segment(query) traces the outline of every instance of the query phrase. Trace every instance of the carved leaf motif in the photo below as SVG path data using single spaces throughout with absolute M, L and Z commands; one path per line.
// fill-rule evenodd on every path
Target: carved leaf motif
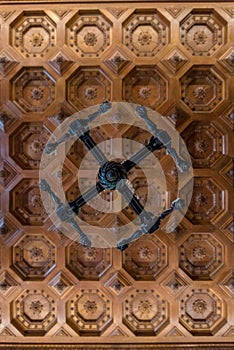
M 158 274 L 162 271 L 167 264 L 167 259 L 166 248 L 164 244 L 158 239 L 154 236 L 149 237 L 147 236 L 143 236 L 135 242 L 124 252 L 123 259 L 123 266 L 127 272 L 131 274 L 136 280 L 151 280 L 155 279 Z
M 109 249 L 104 249 L 91 247 L 91 248 L 87 247 L 87 248 L 83 247 L 75 242 L 67 248 L 67 268 L 80 279 L 88 280 L 89 279 L 93 280 L 97 280 L 108 270 L 111 265 L 111 258 Z
M 71 104 L 79 109 L 98 104 L 107 100 L 111 100 L 111 84 L 109 80 L 100 69 L 91 67 L 85 67 L 78 69 L 68 81 L 67 88 L 68 93 L 69 97 L 69 101 Z

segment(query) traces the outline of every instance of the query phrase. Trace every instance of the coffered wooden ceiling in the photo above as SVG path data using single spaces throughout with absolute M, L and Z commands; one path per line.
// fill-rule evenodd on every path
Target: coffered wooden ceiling
M 197 349 L 234 349 L 234 281 L 233 166 L 234 80 L 234 4 L 230 2 L 217 3 L 189 2 L 88 2 L 73 3 L 0 1 L 0 68 L 1 90 L 0 120 L 1 134 L 0 182 L 1 196 L 0 237 L 1 250 L 0 291 L 1 320 L 0 329 L 0 347 L 27 349 L 30 343 L 36 349 L 46 348 L 51 349 L 157 349 L 184 349 L 193 345 Z M 75 112 L 89 106 L 99 104 L 105 100 L 134 102 L 153 108 L 169 119 L 186 142 L 194 166 L 194 187 L 192 200 L 186 215 L 179 227 L 172 234 L 166 234 L 163 227 L 152 236 L 144 236 L 122 253 L 116 249 L 85 248 L 63 236 L 49 220 L 41 201 L 38 185 L 38 171 L 43 148 L 53 130 L 65 119 Z M 65 161 L 62 174 L 54 174 L 62 183 L 68 199 L 74 199 L 79 192 L 74 173 L 88 151 L 76 142 Z M 133 217 L 129 208 L 119 215 L 110 217 L 85 205 L 80 214 L 82 218 L 102 227 L 125 223 Z M 93 137 L 99 142 L 119 136 L 142 142 L 148 136 L 135 127 L 122 126 L 93 130 Z M 168 181 L 168 204 L 172 198 L 177 179 L 174 164 L 164 151 L 157 153 Z M 144 175 L 139 169 L 132 172 L 131 178 L 143 204 L 148 193 Z M 89 187 L 89 169 L 82 179 L 84 187 Z M 56 346 L 42 344 L 61 344 Z

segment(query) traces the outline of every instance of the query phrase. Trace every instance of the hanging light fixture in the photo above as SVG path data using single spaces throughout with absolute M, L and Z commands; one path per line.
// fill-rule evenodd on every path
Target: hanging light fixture
M 99 165 L 99 167 L 96 184 L 74 200 L 64 204 L 58 196 L 53 191 L 49 183 L 45 179 L 41 179 L 40 184 L 40 189 L 48 193 L 56 206 L 56 213 L 60 221 L 68 224 L 78 233 L 80 242 L 84 246 L 91 246 L 92 242 L 88 236 L 81 228 L 77 222 L 76 217 L 83 206 L 96 196 L 105 190 L 115 191 L 116 190 L 123 196 L 130 206 L 140 219 L 140 227 L 129 237 L 120 240 L 117 244 L 117 248 L 122 251 L 127 248 L 130 243 L 144 234 L 151 234 L 159 228 L 162 219 L 169 215 L 174 209 L 181 210 L 184 206 L 184 200 L 178 198 L 172 202 L 169 208 L 156 215 L 144 208 L 130 183 L 128 176 L 130 171 L 147 157 L 152 152 L 165 148 L 167 152 L 174 160 L 179 171 L 183 173 L 188 172 L 190 164 L 179 156 L 173 147 L 171 137 L 167 131 L 159 128 L 149 117 L 147 110 L 144 106 L 137 106 L 135 110 L 136 115 L 145 122 L 152 135 L 145 146 L 139 150 L 128 159 L 122 161 L 108 160 L 107 158 L 90 134 L 90 130 L 89 126 L 92 121 L 111 110 L 112 104 L 108 102 L 104 102 L 99 107 L 96 112 L 92 113 L 85 119 L 76 119 L 69 124 L 68 131 L 59 139 L 46 145 L 45 153 L 49 155 L 54 153 L 60 144 L 68 142 L 69 139 L 75 137 L 82 141 L 87 148 L 93 155 Z

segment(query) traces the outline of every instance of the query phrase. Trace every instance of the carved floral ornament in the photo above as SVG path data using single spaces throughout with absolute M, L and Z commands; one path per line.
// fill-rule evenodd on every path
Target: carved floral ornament
M 230 236 L 226 236 L 223 244 L 220 234 L 213 233 L 219 242 L 217 244 L 206 237 L 202 237 L 193 243 L 185 241 L 191 234 L 191 225 L 188 218 L 185 219 L 186 223 L 177 233 L 174 232 L 173 235 L 163 236 L 163 232 L 158 232 L 161 242 L 152 239 L 154 237 L 149 235 L 149 241 L 143 241 L 136 247 L 136 241 L 132 243 L 133 248 L 130 247 L 122 254 L 123 263 L 120 271 L 130 285 L 130 288 L 122 276 L 116 276 L 115 283 L 109 285 L 109 277 L 116 266 L 116 253 L 113 255 L 113 262 L 112 262 L 112 251 L 100 253 L 99 247 L 79 247 L 76 254 L 75 249 L 71 250 L 66 248 L 66 262 L 64 261 L 61 273 L 67 272 L 66 276 L 57 277 L 61 265 L 58 266 L 49 265 L 49 274 L 44 269 L 50 259 L 41 244 L 31 244 L 30 247 L 23 248 L 27 261 L 40 267 L 36 270 L 39 274 L 29 273 L 26 271 L 28 263 L 20 272 L 8 267 L 7 270 L 16 279 L 18 286 L 11 286 L 15 282 L 11 281 L 9 276 L 0 279 L 0 294 L 3 311 L 2 310 L 3 322 L 7 321 L 4 315 L 4 310 L 8 310 L 7 316 L 10 322 L 10 308 L 5 304 L 5 300 L 11 303 L 22 291 L 20 284 L 39 284 L 48 285 L 51 282 L 51 285 L 47 291 L 49 295 L 52 287 L 52 294 L 55 300 L 61 299 L 61 304 L 58 305 L 58 312 L 61 312 L 60 305 L 63 303 L 62 318 L 63 323 L 61 326 L 61 316 L 58 317 L 59 322 L 46 332 L 46 337 L 40 337 L 41 342 L 56 342 L 56 344 L 34 344 L 39 342 L 33 331 L 31 333 L 26 330 L 27 336 L 25 344 L 17 338 L 23 325 L 1 323 L 0 338 L 3 340 L 19 342 L 11 347 L 10 344 L 1 344 L 0 347 L 8 350 L 8 348 L 32 348 L 32 341 L 35 347 L 42 349 L 112 349 L 114 345 L 104 344 L 100 337 L 98 340 L 99 344 L 87 344 L 90 341 L 81 337 L 89 334 L 90 321 L 88 320 L 85 325 L 87 332 L 83 332 L 79 324 L 79 332 L 74 321 L 74 328 L 66 323 L 67 302 L 74 293 L 74 297 L 82 285 L 94 287 L 94 294 L 96 289 L 94 286 L 101 286 L 109 297 L 123 301 L 128 295 L 129 301 L 133 283 L 135 285 L 160 285 L 158 289 L 163 294 L 163 291 L 166 290 L 164 299 L 169 301 L 169 322 L 177 321 L 176 324 L 165 323 L 165 326 L 160 324 L 159 329 L 154 333 L 152 326 L 149 340 L 146 335 L 144 327 L 147 322 L 147 327 L 151 327 L 150 319 L 151 315 L 150 313 L 156 303 L 149 295 L 144 295 L 144 298 L 134 305 L 134 312 L 137 315 L 135 322 L 138 323 L 134 330 L 126 322 L 122 325 L 122 307 L 119 315 L 120 324 L 117 329 L 114 309 L 113 322 L 103 330 L 97 331 L 97 334 L 109 338 L 112 343 L 124 342 L 120 345 L 116 345 L 120 350 L 125 350 L 128 348 L 142 350 L 143 345 L 140 342 L 154 342 L 150 345 L 144 344 L 144 349 L 162 349 L 162 344 L 156 344 L 157 337 L 165 337 L 165 343 L 168 342 L 172 344 L 163 344 L 163 349 L 186 349 L 187 346 L 183 343 L 184 336 L 190 335 L 191 341 L 195 341 L 191 334 L 190 321 L 186 321 L 188 325 L 186 328 L 183 323 L 178 323 L 180 299 L 186 299 L 187 292 L 191 285 L 199 286 L 214 284 L 214 294 L 221 292 L 220 287 L 215 284 L 224 278 L 227 270 L 227 263 L 226 253 L 228 249 L 227 242 L 231 241 L 233 231 L 230 221 L 228 221 L 228 213 L 220 214 L 222 228 L 230 232 Z M 191 52 L 187 52 L 186 48 L 180 45 L 179 38 L 177 34 L 178 47 L 172 46 L 174 43 L 169 41 L 169 46 L 159 52 L 158 58 L 148 57 L 151 54 L 146 52 L 145 62 L 155 63 L 156 58 L 159 66 L 159 80 L 155 79 L 155 83 L 147 85 L 147 78 L 132 84 L 131 80 L 137 72 L 135 69 L 131 77 L 130 73 L 137 62 L 138 58 L 134 56 L 136 54 L 123 45 L 118 48 L 118 52 L 114 50 L 114 38 L 111 46 L 108 47 L 102 57 L 93 59 L 99 62 L 100 59 L 102 68 L 97 68 L 101 71 L 111 86 L 109 96 L 106 88 L 103 93 L 91 78 L 87 81 L 85 76 L 80 80 L 82 82 L 86 80 L 82 90 L 80 88 L 76 98 L 82 100 L 82 103 L 100 103 L 112 94 L 112 90 L 116 87 L 112 80 L 117 79 L 118 73 L 125 82 L 124 99 L 133 96 L 131 88 L 135 86 L 134 97 L 143 103 L 153 103 L 155 89 L 157 89 L 157 96 L 168 96 L 171 88 L 170 82 L 168 83 L 168 88 L 165 87 L 166 93 L 163 93 L 163 88 L 161 90 L 157 87 L 157 83 L 162 86 L 164 80 L 167 86 L 167 79 L 173 75 L 179 86 L 179 79 L 185 75 L 193 64 L 198 67 L 198 56 L 195 62 Z M 39 222 L 40 226 L 36 227 L 36 231 L 49 230 L 46 233 L 59 248 L 54 250 L 60 252 L 63 241 L 67 245 L 67 238 L 60 238 L 61 234 L 53 233 L 54 226 L 49 227 L 46 216 L 40 221 L 41 208 L 44 207 L 39 198 L 41 196 L 30 189 L 34 183 L 25 184 L 25 175 L 36 174 L 38 165 L 37 156 L 41 154 L 47 140 L 34 137 L 25 142 L 21 150 L 15 146 L 15 155 L 18 152 L 23 155 L 16 165 L 18 156 L 14 156 L 12 150 L 0 172 L 0 186 L 9 189 L 9 195 L 14 198 L 16 192 L 24 192 L 24 198 L 20 197 L 21 205 L 19 207 L 23 210 L 18 215 L 21 224 L 17 224 L 17 218 L 11 222 L 13 212 L 19 210 L 14 203 L 14 199 L 10 199 L 10 210 L 12 211 L 7 219 L 6 216 L 3 221 L 0 217 L 1 240 L 7 240 L 7 248 L 10 252 L 22 236 L 24 229 L 30 230 L 28 222 L 31 222 L 36 225 Z M 20 110 L 14 101 L 8 104 L 13 106 L 12 114 L 6 110 L 1 116 L 1 126 L 9 135 L 14 135 L 16 141 L 20 133 L 23 133 L 21 121 L 33 120 L 39 116 L 41 121 L 46 116 L 46 125 L 56 125 L 61 124 L 65 117 L 70 116 L 76 103 L 78 105 L 80 101 L 71 103 L 71 92 L 76 94 L 76 89 L 71 90 L 67 84 L 66 97 L 70 100 L 66 109 L 66 106 L 58 114 L 56 108 L 57 108 L 57 102 L 53 105 L 53 95 L 47 110 L 43 111 L 43 114 L 37 110 L 36 112 L 27 112 L 28 106 L 24 104 L 22 113 L 24 116 L 13 125 L 11 121 L 14 118 L 14 110 Z M 218 136 L 211 133 L 213 145 L 203 127 L 196 132 L 202 136 L 195 142 L 195 136 L 193 146 L 189 150 L 192 151 L 197 165 L 200 161 L 203 162 L 201 167 L 206 167 L 207 174 L 214 164 L 218 174 L 214 174 L 214 180 L 220 178 L 220 164 L 226 159 L 227 154 L 225 150 L 226 136 L 223 137 L 222 129 Z M 80 57 L 81 52 L 76 54 L 74 48 L 69 48 L 67 44 L 62 47 L 57 46 L 43 58 L 36 59 L 33 65 L 34 67 L 41 62 L 50 75 L 56 77 L 56 90 L 57 93 L 57 80 L 63 79 L 69 84 L 75 74 L 76 67 L 80 67 L 75 57 Z M 203 181 L 204 187 L 196 189 L 195 202 L 200 214 L 195 218 L 196 208 L 191 215 L 196 230 L 201 216 L 203 221 L 207 216 L 211 223 L 207 222 L 207 232 L 208 232 L 208 224 L 211 228 L 213 217 L 218 214 L 209 214 L 207 207 L 217 203 L 217 208 L 220 213 L 222 209 L 222 203 L 226 207 L 225 178 L 222 179 L 223 185 L 214 190 L 217 195 L 211 204 L 209 187 L 207 192 L 206 187 L 209 186 Z M 180 121 L 181 118 L 186 119 L 180 130 L 185 130 L 192 119 L 201 120 L 201 115 L 195 115 L 191 108 L 200 108 L 198 105 L 206 106 L 207 100 L 212 91 L 212 84 L 206 84 L 205 80 L 196 81 L 194 85 L 186 87 L 185 92 L 197 105 L 187 106 L 177 101 L 184 111 L 176 113 L 174 118 Z M 223 344 L 212 344 L 217 338 L 210 336 L 210 344 L 199 344 L 197 338 L 196 348 L 214 350 L 222 347 L 227 349 L 233 346 L 227 343 L 233 341 L 233 329 L 229 322 L 230 319 L 229 312 L 224 313 L 224 319 L 219 326 L 206 332 L 223 338 Z M 193 317 L 202 319 L 210 306 L 209 300 L 204 295 L 198 295 L 192 300 L 186 309 L 187 312 L 193 312 Z M 177 22 L 178 29 L 190 10 L 189 8 L 181 7 L 183 4 L 178 4 L 179 9 L 176 8 L 166 15 L 167 9 L 160 10 L 161 4 L 157 10 L 162 19 L 165 16 L 167 23 Z M 182 243 L 186 246 L 184 250 L 186 262 L 181 262 L 173 276 L 168 264 L 173 260 L 168 245 L 171 247 L 175 242 L 178 249 Z M 82 315 L 80 317 L 82 323 L 85 317 L 90 318 L 100 309 L 101 301 L 92 299 L 90 295 L 89 298 L 80 302 L 83 303 Z M 153 49 L 151 46 L 155 38 L 155 34 L 147 30 L 142 30 L 134 39 L 140 49 L 146 51 L 150 47 L 149 51 Z M 41 104 L 47 93 L 47 88 L 42 85 L 27 87 L 27 96 L 30 102 Z M 197 42 L 197 48 L 200 49 L 209 44 L 210 34 L 204 28 L 198 28 L 190 35 L 193 42 Z M 43 32 L 28 33 L 28 41 L 35 53 L 37 49 L 39 52 L 46 41 Z M 38 319 L 45 309 L 45 304 L 38 296 L 28 304 L 28 312 Z M 45 11 L 60 26 L 63 23 L 64 27 L 69 28 L 70 22 L 76 12 L 72 11 L 67 16 L 66 11 L 58 11 L 58 14 L 62 17 L 61 24 L 56 13 L 52 13 L 52 10 Z M 233 276 L 230 276 L 225 282 L 225 288 L 221 296 L 223 301 L 221 307 L 225 306 L 225 300 L 233 295 Z M 228 41 L 222 43 L 221 50 L 215 48 L 214 54 L 207 63 L 204 57 L 203 60 L 205 65 L 218 60 L 228 49 Z M 218 62 L 214 64 L 214 71 L 217 67 L 217 75 L 224 76 L 223 88 L 226 89 L 229 83 L 226 83 L 227 76 L 229 81 L 229 70 Z M 127 9 L 126 14 L 118 9 L 115 11 L 118 21 L 122 23 L 125 27 L 134 10 Z M 20 49 L 6 48 L 6 53 L 13 53 L 13 57 L 26 64 L 26 58 L 21 57 L 27 54 L 20 53 Z M 12 12 L 3 15 L 8 20 L 6 22 L 1 18 L 1 26 L 11 25 L 11 23 L 16 23 L 17 13 L 15 13 L 11 16 Z M 93 47 L 91 35 L 89 39 L 87 35 L 85 44 L 85 35 L 80 40 L 84 50 L 92 50 L 97 43 Z M 14 77 L 21 70 L 22 62 L 12 70 L 7 70 L 6 78 L 13 82 Z M 228 132 L 234 114 L 230 108 L 227 110 L 227 119 L 229 119 L 230 123 L 228 126 L 222 120 L 222 127 Z M 10 62 L 8 55 L 0 61 L 0 70 L 5 72 Z M 224 19 L 223 24 L 231 18 L 221 7 L 217 11 L 214 11 L 216 17 L 219 13 Z M 169 110 L 170 99 L 158 102 L 160 106 L 163 105 L 160 110 Z M 226 55 L 227 67 L 233 66 L 232 57 L 230 50 Z M 63 75 L 66 62 L 74 60 L 75 64 Z M 54 116 L 57 112 L 57 122 L 47 120 L 51 110 Z M 223 105 L 220 104 L 215 112 L 218 115 L 215 122 L 218 125 L 219 112 L 222 112 Z M 171 177 L 176 180 L 177 167 L 168 169 L 172 171 Z M 218 96 L 214 97 L 219 105 L 219 98 L 223 98 L 215 84 L 215 88 Z M 103 61 L 104 59 L 109 59 L 113 65 L 108 69 Z M 122 64 L 128 60 L 131 61 L 127 68 L 121 68 L 121 75 L 119 70 Z M 211 118 L 209 116 L 214 113 L 202 114 L 202 122 Z M 121 123 L 121 113 L 113 116 L 113 120 Z M 98 39 L 101 38 L 88 26 L 85 34 L 94 33 Z M 233 172 L 230 167 L 225 174 L 233 180 Z M 175 314 L 171 301 L 175 299 L 178 307 Z M 49 68 L 48 58 L 55 62 L 56 70 L 51 65 Z M 169 193 L 165 208 L 170 205 L 172 198 Z M 202 320 L 197 327 L 199 331 L 205 327 Z M 64 172 L 57 172 L 61 181 L 64 179 Z M 138 187 L 135 190 L 140 199 L 142 194 Z M 111 22 L 116 23 L 113 14 L 109 14 Z M 17 175 L 20 167 L 22 169 L 22 178 Z M 85 72 L 81 66 L 77 76 Z M 30 210 L 24 210 L 23 206 L 31 205 Z M 228 40 L 229 28 L 223 39 Z M 166 65 L 162 62 L 164 56 L 169 63 Z M 14 98 L 21 103 L 22 95 Z M 187 119 L 183 116 L 187 113 L 193 118 Z M 142 327 L 142 337 L 138 334 L 138 329 Z M 125 344 L 132 341 L 138 341 L 138 344 Z M 174 28 L 169 25 L 169 36 Z M 99 10 L 107 16 L 108 10 Z M 21 82 L 16 88 L 20 93 Z M 56 194 L 56 186 L 50 185 Z M 41 282 L 34 279 L 38 277 L 44 280 Z M 29 129 L 29 134 L 34 132 L 32 127 Z M 170 275 L 166 286 L 165 279 Z M 70 187 L 70 183 L 66 182 L 65 186 Z M 107 132 L 102 140 L 109 136 Z M 213 149 L 217 155 L 212 156 Z M 141 324 L 138 318 L 144 319 Z M 59 49 L 62 54 L 57 56 Z M 205 336 L 199 341 L 204 342 Z M 70 287 L 64 277 L 67 277 Z M 73 171 L 74 166 L 69 162 Z M 200 15 L 204 9 L 200 8 Z M 94 67 L 90 60 L 90 67 Z M 106 115 L 99 117 L 106 119 Z M 193 135 L 189 133 L 187 139 Z M 222 93 L 226 96 L 227 90 Z M 37 218 L 36 211 L 40 212 Z M 83 341 L 86 344 L 77 344 Z M 211 108 L 213 110 L 216 107 L 212 105 Z M 85 181 L 88 189 L 89 183 Z M 195 169 L 198 174 L 200 169 Z M 176 344 L 177 339 L 181 344 Z M 178 18 L 175 21 L 173 15 Z M 79 86 L 79 82 L 73 85 Z M 16 233 L 20 226 L 20 232 Z M 51 303 L 51 307 L 57 306 Z M 79 108 L 82 109 L 83 106 L 79 105 Z M 103 129 L 99 130 L 100 135 Z M 129 324 L 132 324 L 132 320 L 129 321 Z M 85 14 L 86 10 L 80 14 Z M 125 77 L 130 77 L 128 81 Z M 143 181 L 139 183 L 143 186 Z M 22 185 L 27 187 L 22 189 Z M 203 243 L 208 240 L 208 244 Z M 221 204 L 219 198 L 223 201 Z M 68 344 L 62 344 L 63 341 Z M 184 66 L 180 65 L 185 62 Z M 20 255 L 20 249 L 15 255 L 19 252 Z M 60 153 L 60 149 L 57 150 Z M 218 219 L 214 223 L 218 222 Z
M 48 53 L 55 44 L 56 40 L 56 25 L 46 13 L 36 11 L 34 12 L 25 12 L 23 16 L 19 16 L 14 23 L 11 28 L 11 40 L 12 46 L 24 56 L 27 57 L 44 57 L 44 55 Z

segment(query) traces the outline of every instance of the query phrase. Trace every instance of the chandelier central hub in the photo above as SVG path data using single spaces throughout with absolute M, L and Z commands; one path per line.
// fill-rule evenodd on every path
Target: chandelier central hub
M 113 161 L 108 161 L 101 166 L 98 173 L 98 178 L 100 182 L 100 183 L 104 188 L 113 190 L 116 189 L 117 184 L 120 180 L 125 179 L 127 179 L 127 172 L 125 168 L 121 163 Z

